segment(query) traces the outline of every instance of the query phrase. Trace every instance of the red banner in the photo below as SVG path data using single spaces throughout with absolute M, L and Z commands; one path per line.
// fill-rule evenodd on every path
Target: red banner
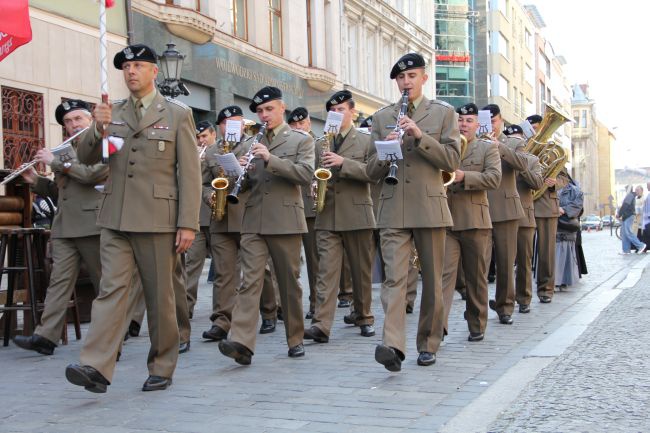
M 32 39 L 32 34 L 30 22 L 28 0 L 0 0 L 0 62 L 12 52 Z

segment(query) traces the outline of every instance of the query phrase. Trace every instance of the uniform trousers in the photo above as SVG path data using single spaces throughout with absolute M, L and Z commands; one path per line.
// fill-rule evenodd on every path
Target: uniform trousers
M 537 246 L 538 250 L 536 270 L 537 296 L 544 296 L 553 297 L 555 285 L 555 264 L 557 224 L 558 217 L 543 218 L 536 216 L 537 234 Z
M 75 287 L 81 264 L 83 262 L 96 293 L 100 291 L 101 267 L 99 249 L 99 235 L 74 238 L 55 238 L 51 240 L 53 264 L 40 324 L 33 332 L 55 343 L 60 340 L 65 322 L 68 305 Z
M 512 315 L 514 310 L 515 294 L 515 289 L 514 264 L 516 259 L 518 220 L 509 220 L 511 221 L 493 222 L 492 239 L 495 250 L 494 254 L 496 266 L 496 311 L 500 317 L 506 315 Z
M 532 296 L 532 267 L 533 243 L 535 231 L 535 227 L 519 227 L 517 237 L 516 270 L 516 300 L 519 305 L 530 305 Z
M 341 276 L 344 253 L 346 251 L 350 264 L 353 292 L 353 299 L 356 325 L 374 325 L 374 317 L 371 310 L 372 294 L 372 287 L 371 270 L 374 253 L 372 229 L 361 229 L 363 230 L 337 231 L 317 230 L 317 238 L 319 257 L 319 269 L 316 290 L 317 298 L 315 314 L 312 323 L 329 336 L 337 308 L 337 291 Z
M 80 356 L 81 364 L 95 367 L 110 383 L 114 371 L 117 355 L 124 337 L 124 326 L 128 305 L 130 283 L 134 272 L 138 270 L 141 277 L 147 309 L 147 319 L 151 345 L 147 361 L 149 374 L 171 378 L 174 372 L 178 356 L 179 334 L 175 311 L 176 306 L 173 282 L 173 275 L 177 260 L 174 244 L 176 233 L 139 233 L 125 232 L 102 228 L 100 243 L 102 274 L 99 294 L 92 306 L 92 318 Z
M 300 254 L 301 234 L 274 235 L 241 234 L 241 263 L 243 278 L 243 283 L 236 297 L 232 316 L 231 333 L 231 340 L 240 343 L 254 353 L 256 340 L 256 329 L 258 321 L 258 311 L 263 284 L 264 271 L 269 255 L 273 262 L 273 268 L 278 284 L 288 346 L 293 347 L 303 342 L 304 328 L 302 302 L 302 289 L 298 281 L 300 273 Z
M 193 315 L 194 310 L 197 299 L 198 289 L 200 278 L 202 274 L 206 258 L 210 254 L 211 250 L 210 246 L 211 238 L 209 226 L 201 226 L 199 232 L 197 232 L 194 241 L 186 253 L 187 291 L 187 302 L 190 314 Z
M 445 228 L 428 228 L 396 229 L 386 228 L 380 229 L 382 254 L 385 261 L 385 271 L 386 277 L 382 285 L 381 298 L 385 316 L 383 332 L 383 344 L 398 349 L 403 357 L 406 347 L 406 317 L 405 304 L 409 263 L 411 256 L 411 238 L 414 242 L 422 264 L 422 290 L 416 343 L 418 352 L 427 352 L 436 353 L 443 337 L 444 309 L 442 291 L 442 276 L 445 233 Z
M 406 304 L 412 308 L 414 308 L 415 300 L 417 296 L 417 285 L 419 273 L 419 267 L 414 262 L 415 254 L 416 252 L 414 248 L 410 259 L 407 280 L 407 285 Z M 420 262 L 420 268 L 422 265 Z M 418 258 L 419 261 L 419 255 Z
M 459 268 L 463 271 L 464 275 L 466 299 L 466 308 L 464 316 L 467 322 L 469 331 L 475 333 L 484 333 L 487 325 L 488 309 L 488 292 L 487 275 L 489 263 L 488 249 L 490 244 L 491 229 L 471 229 L 458 231 L 448 230 L 445 245 L 444 270 L 442 280 L 445 309 L 444 329 L 448 331 L 448 321 L 458 277 Z M 458 266 L 462 262 L 462 269 Z

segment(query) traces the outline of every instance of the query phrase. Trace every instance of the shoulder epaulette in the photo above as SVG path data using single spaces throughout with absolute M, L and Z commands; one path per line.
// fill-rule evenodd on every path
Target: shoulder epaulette
M 166 96 L 165 99 L 169 102 L 173 103 L 187 110 L 190 110 L 190 107 L 183 103 L 184 102 L 179 101 L 176 99 Z
M 309 136 L 311 137 L 312 136 L 308 133 L 302 130 L 298 129 L 291 129 L 292 132 L 296 132 L 304 135 Z
M 117 105 L 122 104 L 128 101 L 126 100 L 128 99 L 117 99 L 119 100 L 114 100 L 111 102 L 113 105 Z
M 372 133 L 367 129 L 369 128 L 356 128 L 356 131 L 362 134 L 369 135 Z
M 454 110 L 454 107 L 450 104 L 444 101 L 440 100 L 430 100 L 430 105 L 433 104 L 437 104 L 453 110 Z
M 394 106 L 397 104 L 393 103 L 392 104 L 385 106 L 377 110 L 373 115 L 373 116 L 378 113 L 388 108 L 396 107 Z

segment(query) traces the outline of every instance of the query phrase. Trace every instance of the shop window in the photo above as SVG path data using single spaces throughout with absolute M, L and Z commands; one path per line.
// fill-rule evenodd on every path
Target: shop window
M 44 129 L 43 98 L 42 94 L 3 86 L 1 90 L 3 142 L 4 168 L 14 169 L 27 162 L 33 160 L 37 151 L 44 147 Z M 44 166 L 40 164 L 35 168 L 39 171 L 44 171 Z

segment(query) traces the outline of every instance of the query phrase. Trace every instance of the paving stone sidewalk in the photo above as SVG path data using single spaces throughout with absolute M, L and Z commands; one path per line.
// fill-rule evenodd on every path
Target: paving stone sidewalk
M 380 342 L 383 318 L 378 285 L 374 289 L 373 308 L 376 319 L 377 337 L 360 338 L 358 328 L 343 325 L 344 308 L 338 310 L 330 343 L 322 345 L 307 343 L 305 358 L 289 359 L 281 322 L 275 334 L 259 335 L 252 366 L 241 367 L 219 353 L 216 344 L 201 341 L 201 332 L 209 327 L 210 289 L 202 276 L 197 309 L 194 319 L 191 352 L 181 355 L 172 387 L 166 392 L 142 393 L 139 389 L 147 375 L 146 366 L 148 339 L 145 335 L 128 341 L 107 394 L 92 394 L 67 383 L 64 376 L 65 365 L 77 361 L 81 344 L 71 336 L 71 344 L 57 348 L 53 356 L 35 355 L 12 346 L 0 348 L 0 432 L 214 432 L 374 432 L 434 432 L 472 401 L 537 344 L 562 324 L 563 316 L 583 297 L 630 263 L 640 259 L 633 256 L 617 256 L 621 242 L 603 232 L 585 234 L 584 242 L 590 273 L 581 283 L 565 292 L 556 294 L 553 303 L 541 305 L 535 300 L 529 315 L 515 314 L 513 326 L 499 325 L 496 314 L 491 312 L 485 341 L 468 344 L 466 324 L 462 318 L 465 302 L 455 299 L 450 319 L 450 332 L 434 366 L 425 368 L 416 366 L 415 337 L 418 309 L 408 317 L 408 337 L 407 358 L 400 373 L 389 373 L 373 360 L 374 346 Z

